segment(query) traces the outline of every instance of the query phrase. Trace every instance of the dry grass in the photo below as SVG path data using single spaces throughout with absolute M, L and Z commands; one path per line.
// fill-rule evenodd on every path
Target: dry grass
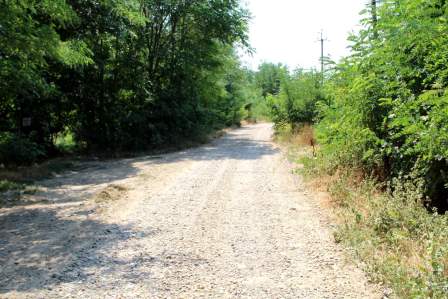
M 314 135 L 314 130 L 310 124 L 304 124 L 292 129 L 290 125 L 287 125 L 277 128 L 275 138 L 278 142 L 294 146 L 305 147 L 316 145 L 316 141 Z
M 393 291 L 393 297 L 402 298 L 448 298 L 448 215 L 440 215 L 429 213 L 423 206 L 417 180 L 412 178 L 402 179 L 394 182 L 394 192 L 387 192 L 384 186 L 365 176 L 362 171 L 354 169 L 341 169 L 329 172 L 324 157 L 311 155 L 309 142 L 312 137 L 312 129 L 305 127 L 294 134 L 290 131 L 277 133 L 277 139 L 288 148 L 302 148 L 302 150 L 289 151 L 290 159 L 303 164 L 300 171 L 306 178 L 307 187 L 316 195 L 316 199 L 322 208 L 329 210 L 329 214 L 338 227 L 335 233 L 335 239 L 351 249 L 356 259 L 362 260 L 362 265 L 374 280 L 390 286 Z
M 53 159 L 40 164 L 12 169 L 0 169 L 0 179 L 16 182 L 30 182 L 50 177 L 56 174 L 69 169 L 73 169 L 75 167 L 75 163 L 73 161 L 65 159 Z
M 305 124 L 297 133 L 293 135 L 293 142 L 298 145 L 315 147 L 316 146 L 316 142 L 314 134 L 314 129 L 309 124 Z
M 93 196 L 93 200 L 98 203 L 103 203 L 111 201 L 115 201 L 124 198 L 128 190 L 126 187 L 120 185 L 112 184 L 111 184 Z
M 448 237 L 447 216 L 434 216 L 427 212 L 420 203 L 410 199 L 408 194 L 398 194 L 392 195 L 384 192 L 371 181 L 359 179 L 359 175 L 351 174 L 349 170 L 345 173 L 341 171 L 330 176 L 314 178 L 309 181 L 309 185 L 320 190 L 327 190 L 329 205 L 334 211 L 335 219 L 340 226 L 334 238 L 353 250 L 356 256 L 364 262 L 367 271 L 378 281 L 390 285 L 394 291 L 395 296 L 402 298 L 444 298 L 448 289 Z

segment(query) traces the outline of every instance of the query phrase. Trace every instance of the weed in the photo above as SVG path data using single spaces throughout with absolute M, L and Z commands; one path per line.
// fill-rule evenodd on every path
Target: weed
M 315 158 L 303 151 L 294 159 L 304 165 L 300 172 L 308 179 L 309 185 L 319 185 L 319 189 L 324 189 L 330 194 L 338 224 L 338 228 L 334 235 L 336 241 L 351 249 L 355 256 L 362 261 L 365 269 L 375 281 L 384 283 L 391 287 L 395 296 L 401 298 L 447 298 L 448 290 L 448 214 L 441 215 L 434 211 L 429 212 L 425 207 L 426 198 L 422 196 L 425 182 L 414 173 L 394 179 L 386 187 L 355 168 L 338 168 L 328 162 L 331 161 L 320 154 Z M 294 140 L 293 136 L 287 140 Z
M 24 188 L 24 185 L 19 183 L 8 180 L 0 180 L 0 192 L 13 191 L 15 191 L 20 190 Z

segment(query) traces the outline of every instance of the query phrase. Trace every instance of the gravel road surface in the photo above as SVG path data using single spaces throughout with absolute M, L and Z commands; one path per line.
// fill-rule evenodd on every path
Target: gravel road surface
M 231 131 L 224 137 L 202 147 L 171 154 L 103 162 L 85 162 L 78 169 L 40 183 L 37 193 L 25 196 L 21 204 L 0 209 L 0 298 L 359 298 L 382 298 L 378 288 L 368 283 L 363 272 L 348 263 L 342 251 L 334 242 L 328 221 L 287 164 L 281 150 L 271 142 L 272 128 L 271 124 L 256 124 Z

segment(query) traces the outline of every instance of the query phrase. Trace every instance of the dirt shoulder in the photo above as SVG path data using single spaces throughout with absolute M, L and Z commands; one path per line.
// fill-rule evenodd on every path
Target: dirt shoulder
M 151 156 L 104 162 L 89 162 L 86 168 L 65 173 L 57 177 L 40 182 L 39 189 L 20 205 L 0 209 L 0 298 L 55 298 L 68 297 L 103 298 L 188 298 L 192 297 L 301 298 L 381 298 L 381 292 L 368 282 L 364 274 L 354 266 L 347 263 L 341 250 L 334 242 L 329 224 L 286 163 L 282 151 L 271 142 L 272 129 L 270 124 L 258 124 L 231 131 L 224 137 L 202 147 L 155 157 Z

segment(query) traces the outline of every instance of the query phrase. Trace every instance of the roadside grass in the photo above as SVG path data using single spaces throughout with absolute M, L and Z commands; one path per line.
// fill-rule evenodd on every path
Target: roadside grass
M 2 180 L 0 180 L 0 192 L 5 192 L 9 191 L 22 190 L 24 187 L 24 185 L 16 182 L 4 179 Z
M 291 162 L 297 162 L 298 157 L 307 156 L 313 157 L 317 146 L 315 145 L 313 128 L 309 124 L 305 124 L 300 126 L 293 129 L 290 125 L 275 126 L 274 141 L 281 145 L 286 151 L 288 160 Z M 299 164 L 300 168 L 303 165 Z
M 276 126 L 275 139 L 276 141 L 291 146 L 311 146 L 315 143 L 314 138 L 314 131 L 311 125 L 307 124 L 303 124 L 294 128 L 289 125 Z
M 35 165 L 12 168 L 0 168 L 0 207 L 5 205 L 16 204 L 21 200 L 23 195 L 32 195 L 39 191 L 39 187 L 35 185 L 36 181 L 52 177 L 53 176 L 65 171 L 76 169 L 76 165 L 74 161 L 63 159 L 54 159 Z
M 16 203 L 22 198 L 22 195 L 32 195 L 40 189 L 35 184 L 36 181 L 48 179 L 66 171 L 72 171 L 81 170 L 89 167 L 82 163 L 88 161 L 106 161 L 112 159 L 143 157 L 150 159 L 159 159 L 159 155 L 195 147 L 200 146 L 225 135 L 231 128 L 219 129 L 217 128 L 212 130 L 205 130 L 201 134 L 197 134 L 194 138 L 178 138 L 177 141 L 148 150 L 143 151 L 121 152 L 100 152 L 85 153 L 82 155 L 77 155 L 80 148 L 74 141 L 73 134 L 68 131 L 57 136 L 54 141 L 57 148 L 64 156 L 25 166 L 7 167 L 0 164 L 0 206 Z M 117 197 L 114 191 L 124 192 L 119 188 L 112 186 L 110 190 L 106 190 L 97 196 L 98 200 L 103 201 Z
M 26 166 L 13 168 L 0 168 L 0 180 L 10 181 L 13 184 L 22 184 L 28 185 L 34 182 L 34 181 L 49 178 L 57 174 L 70 169 L 74 169 L 76 167 L 76 163 L 72 160 L 68 159 L 59 158 L 55 159 L 49 160 L 39 164 L 35 164 L 30 166 Z
M 0 179 L 0 207 L 7 206 L 15 203 L 21 199 L 25 195 L 33 195 L 40 189 L 35 185 L 17 182 L 4 179 Z
M 310 189 L 328 193 L 337 227 L 334 237 L 336 241 L 341 243 L 352 252 L 355 258 L 362 262 L 362 266 L 374 281 L 384 284 L 392 290 L 392 296 L 399 298 L 448 298 L 448 214 L 441 215 L 434 211 L 428 211 L 424 206 L 425 198 L 421 197 L 423 182 L 413 175 L 396 179 L 387 184 L 383 184 L 363 175 L 361 171 L 354 169 L 329 168 L 326 159 L 318 153 L 316 158 L 311 155 L 311 148 L 300 140 L 309 140 L 309 133 L 305 132 L 304 136 L 293 136 L 303 134 L 300 130 L 295 134 L 287 129 L 277 133 L 277 140 L 289 143 L 288 155 L 294 154 L 293 158 L 300 166 L 297 171 L 304 176 Z M 309 147 L 301 150 L 296 149 L 301 147 Z

